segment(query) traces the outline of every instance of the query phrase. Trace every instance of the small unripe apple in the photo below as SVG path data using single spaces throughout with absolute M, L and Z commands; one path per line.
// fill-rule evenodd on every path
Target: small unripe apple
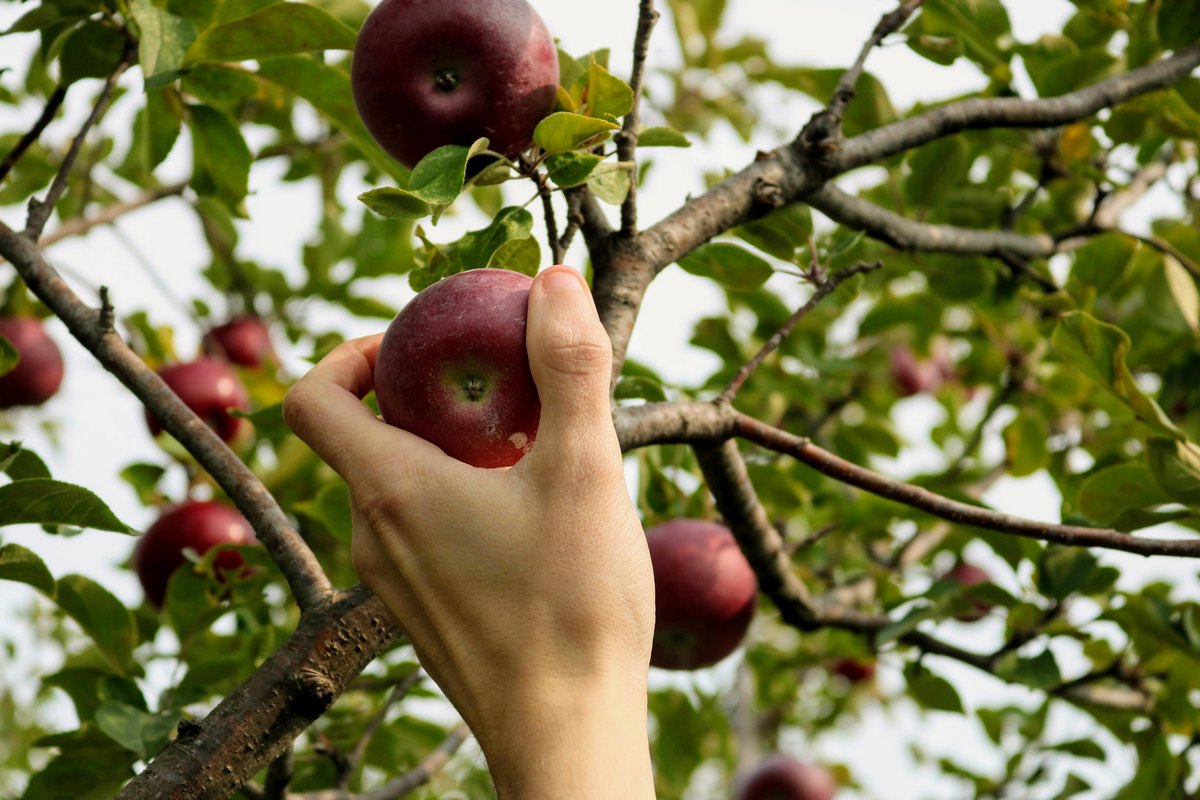
M 829 664 L 829 672 L 842 678 L 852 685 L 867 682 L 874 678 L 876 670 L 875 662 L 854 658 L 841 658 Z
M 655 581 L 656 621 L 650 665 L 666 669 L 689 670 L 712 665 L 729 655 L 741 644 L 756 609 L 757 578 L 729 530 L 721 524 L 701 519 L 675 519 L 653 527 L 646 533 Z
M 167 511 L 143 534 L 134 551 L 133 566 L 149 601 L 160 608 L 163 604 L 169 580 L 174 571 L 188 561 L 184 551 L 190 549 L 198 556 L 202 556 L 213 547 L 224 544 L 237 545 L 252 545 L 258 542 L 249 523 L 237 510 L 220 503 L 209 501 L 188 501 Z M 242 556 L 234 550 L 217 554 L 214 565 L 218 572 L 239 569 L 244 563 Z
M 449 0 L 383 0 L 368 16 L 359 33 L 352 60 L 351 81 L 356 108 L 370 133 L 391 156 L 411 167 L 432 150 L 445 145 L 469 145 L 481 137 L 489 138 L 489 148 L 512 159 L 531 145 L 534 128 L 554 107 L 559 77 L 556 45 L 542 20 L 526 0 L 474 0 L 460 3 Z
M 961 585 L 965 590 L 974 586 L 991 582 L 991 576 L 982 568 L 964 561 L 960 561 L 942 576 L 942 580 L 950 581 Z M 992 610 L 993 604 L 977 598 L 969 598 L 970 609 L 954 616 L 960 621 L 971 622 L 979 620 Z
M 41 321 L 32 316 L 0 317 L 0 334 L 12 344 L 18 353 L 18 361 L 12 370 L 0 376 L 0 408 L 10 408 L 16 406 L 36 406 L 45 402 L 56 393 L 62 382 L 64 371 L 64 364 L 60 350 L 55 343 L 46 333 Z
M 748 774 L 738 781 L 734 796 L 736 800 L 833 800 L 838 788 L 834 776 L 825 768 L 819 765 L 803 762 L 785 755 L 776 753 L 768 756 Z
M 441 448 L 447 454 L 473 466 L 493 468 L 513 465 L 533 447 L 542 408 L 530 369 L 525 343 L 528 300 L 532 279 L 520 273 L 498 269 L 479 269 L 458 273 L 427 287 L 405 306 L 389 326 L 380 345 L 375 365 L 374 386 L 381 415 L 386 422 L 412 432 Z
M 252 369 L 260 368 L 264 363 L 274 363 L 278 361 L 271 343 L 268 327 L 260 317 L 244 316 L 235 318 L 208 331 L 203 338 L 202 345 L 206 354 L 215 358 L 223 359 L 233 364 Z
M 207 358 L 201 358 L 194 361 L 169 365 L 159 369 L 159 375 L 189 408 L 200 417 L 226 442 L 232 441 L 239 433 L 246 421 L 229 413 L 234 409 L 245 411 L 248 407 L 248 397 L 245 389 L 235 373 L 225 363 Z M 157 420 L 147 411 L 146 417 L 151 433 L 156 436 L 163 430 Z

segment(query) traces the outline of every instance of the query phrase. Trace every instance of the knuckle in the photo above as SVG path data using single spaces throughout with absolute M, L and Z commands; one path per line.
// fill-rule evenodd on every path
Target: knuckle
M 611 344 L 607 337 L 600 333 L 575 326 L 565 326 L 552 331 L 545 341 L 545 354 L 548 365 L 560 372 L 573 375 L 594 375 L 608 372 L 611 368 L 612 352 Z
M 311 401 L 306 379 L 302 378 L 289 389 L 283 402 L 282 415 L 285 422 L 289 429 L 298 434 L 303 427 L 304 422 L 307 417 Z

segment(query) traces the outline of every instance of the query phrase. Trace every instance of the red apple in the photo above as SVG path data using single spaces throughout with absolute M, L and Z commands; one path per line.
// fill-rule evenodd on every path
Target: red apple
M 733 652 L 742 641 L 756 609 L 757 579 L 729 530 L 721 524 L 700 519 L 675 519 L 653 527 L 647 534 L 655 581 L 656 623 L 650 664 L 659 668 L 689 670 L 715 664 Z
M 136 546 L 133 557 L 133 566 L 149 601 L 160 608 L 165 598 L 169 579 L 174 571 L 188 560 L 183 550 L 190 549 L 199 557 L 215 546 L 224 544 L 239 545 L 258 544 L 250 524 L 237 510 L 217 502 L 188 501 L 165 512 L 143 535 Z M 235 570 L 243 565 L 243 558 L 235 551 L 221 552 L 215 560 L 214 565 L 218 571 Z
M 166 383 L 191 410 L 207 422 L 225 442 L 234 440 L 246 421 L 231 414 L 232 408 L 244 411 L 248 408 L 248 398 L 245 388 L 231 368 L 222 362 L 207 358 L 202 358 L 195 361 L 169 365 L 159 370 L 159 374 Z M 146 417 L 151 433 L 156 436 L 162 429 L 157 420 L 147 412 Z
M 395 159 L 411 167 L 432 150 L 445 145 L 469 145 L 482 136 L 490 140 L 490 148 L 512 159 L 531 145 L 534 128 L 554 107 L 559 76 L 556 46 L 541 18 L 525 0 L 474 0 L 470 3 L 441 0 L 383 0 L 368 16 L 359 33 L 352 62 L 351 81 L 357 110 L 370 133 Z
M 831 663 L 828 668 L 831 673 L 844 679 L 851 684 L 859 684 L 873 679 L 876 671 L 875 662 L 853 658 L 842 658 Z
M 516 463 L 533 446 L 542 409 L 529 366 L 525 343 L 527 306 L 532 279 L 519 273 L 497 269 L 480 269 L 454 274 L 426 288 L 403 308 L 388 328 L 379 349 L 374 371 L 374 388 L 383 420 L 423 437 L 453 457 L 477 467 L 504 467 Z
M 835 778 L 826 768 L 776 753 L 768 756 L 755 768 L 738 782 L 735 792 L 735 800 L 833 800 L 838 788 Z
M 277 363 L 267 324 L 260 318 L 252 316 L 244 316 L 235 318 L 208 331 L 203 338 L 203 350 L 210 356 L 223 359 L 233 364 L 252 369 L 260 368 L 264 363 Z
M 18 353 L 18 361 L 12 370 L 0 376 L 0 408 L 40 405 L 53 396 L 61 385 L 64 371 L 64 364 L 60 350 L 54 342 L 45 332 L 42 322 L 34 317 L 0 317 L 0 334 L 12 344 Z
M 920 361 L 908 346 L 897 346 L 890 351 L 890 369 L 893 382 L 898 394 L 903 397 L 911 396 L 922 393 L 934 393 L 940 386 L 943 379 L 942 371 L 939 366 L 929 361 Z
M 942 576 L 942 580 L 950 581 L 959 584 L 965 589 L 978 585 L 992 582 L 990 575 L 982 568 L 964 561 L 960 561 Z M 993 608 L 992 604 L 977 598 L 969 598 L 971 610 L 965 611 L 955 616 L 959 621 L 968 622 L 976 621 L 984 617 Z

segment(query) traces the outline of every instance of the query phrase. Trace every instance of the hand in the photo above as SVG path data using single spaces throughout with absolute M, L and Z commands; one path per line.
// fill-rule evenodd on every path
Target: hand
M 536 443 L 530 453 L 510 469 L 479 470 L 451 458 L 425 440 L 379 421 L 360 400 L 371 390 L 380 335 L 347 342 L 333 351 L 291 389 L 283 409 L 288 425 L 348 482 L 353 520 L 353 562 L 362 580 L 380 596 L 411 640 L 422 664 L 466 720 L 483 748 L 501 796 L 528 798 L 653 797 L 646 727 L 646 679 L 654 622 L 653 579 L 645 537 L 625 487 L 621 453 L 611 419 L 609 392 L 611 347 L 582 278 L 568 267 L 554 267 L 538 276 L 530 292 L 526 348 L 543 407 Z

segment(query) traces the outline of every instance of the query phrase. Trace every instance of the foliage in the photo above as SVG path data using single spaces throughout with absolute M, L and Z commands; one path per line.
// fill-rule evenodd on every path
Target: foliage
M 807 314 L 736 395 L 737 409 L 822 445 L 850 462 L 884 470 L 913 443 L 903 416 L 914 406 L 893 378 L 891 353 L 907 347 L 920 359 L 949 358 L 950 372 L 923 401 L 940 413 L 928 437 L 939 458 L 909 482 L 975 504 L 1000 477 L 1047 476 L 1062 496 L 1062 522 L 1134 532 L 1169 522 L 1185 533 L 1200 531 L 1200 203 L 1195 176 L 1200 120 L 1200 78 L 1192 76 L 1088 119 L 1045 131 L 998 127 L 955 134 L 879 162 L 858 196 L 920 222 L 1051 237 L 1074 244 L 1048 260 L 900 250 L 794 202 L 749 221 L 680 257 L 677 266 L 720 287 L 726 310 L 694 321 L 691 344 L 716 356 L 712 373 L 679 385 L 629 361 L 615 393 L 620 406 L 716 396 L 790 316 L 797 286 L 824 271 L 879 259 L 884 268 L 854 279 Z M 162 164 L 183 157 L 191 172 L 180 193 L 211 250 L 203 278 L 229 300 L 223 313 L 196 302 L 198 327 L 250 311 L 274 321 L 294 351 L 317 358 L 342 339 L 344 331 L 315 328 L 313 308 L 335 308 L 382 323 L 396 311 L 378 295 L 380 280 L 404 274 L 413 290 L 470 267 L 508 268 L 531 274 L 550 263 L 527 200 L 584 188 L 609 207 L 625 202 L 635 173 L 654 192 L 654 147 L 685 147 L 731 129 L 746 140 L 772 118 L 764 86 L 828 103 L 844 70 L 814 67 L 729 30 L 725 0 L 669 0 L 658 35 L 677 38 L 681 63 L 652 66 L 661 80 L 644 100 L 636 164 L 619 159 L 614 135 L 635 103 L 629 83 L 609 70 L 608 53 L 562 54 L 559 100 L 521 161 L 493 160 L 486 140 L 436 149 L 410 172 L 389 159 L 364 130 L 350 98 L 347 52 L 369 7 L 361 0 L 39 0 L 3 36 L 37 38 L 32 59 L 9 74 L 0 101 L 24 111 L 44 105 L 59 87 L 92 99 L 134 41 L 136 80 L 119 84 L 120 103 L 134 111 L 132 133 L 102 123 L 86 141 L 55 213 L 64 228 L 140 192 L 163 190 Z M 702 680 L 655 690 L 650 705 L 659 797 L 683 797 L 715 776 L 723 787 L 753 754 L 839 729 L 855 735 L 868 707 L 913 704 L 925 714 L 971 716 L 993 744 L 1002 769 L 985 771 L 914 748 L 914 756 L 976 796 L 1078 796 L 1091 788 L 1080 765 L 1107 758 L 1100 730 L 1138 762 L 1127 787 L 1094 787 L 1101 797 L 1184 797 L 1195 791 L 1200 606 L 1168 585 L 1128 586 L 1110 555 L 965 527 L 859 491 L 763 448 L 743 447 L 757 495 L 793 550 L 792 567 L 813 596 L 849 589 L 860 607 L 888 618 L 873 636 L 832 627 L 797 633 L 765 599 L 735 687 Z M 125 606 L 104 587 L 80 575 L 54 575 L 32 548 L 0 545 L 0 580 L 28 585 L 41 597 L 20 624 L 58 650 L 59 663 L 28 700 L 0 691 L 0 794 L 24 790 L 24 798 L 109 797 L 174 735 L 181 720 L 199 719 L 293 631 L 298 615 L 265 553 L 245 550 L 256 571 L 218 577 L 210 554 L 172 577 L 165 612 Z M 1022 69 L 1039 97 L 1059 96 L 1146 64 L 1200 36 L 1188 0 L 1080 0 L 1062 33 L 1019 42 L 1001 0 L 931 0 L 895 38 L 933 65 L 967 64 L 981 76 L 981 98 L 1023 95 Z M 298 744 L 292 791 L 371 788 L 418 765 L 450 728 L 399 703 L 355 763 L 345 761 L 390 689 L 413 673 L 412 655 L 402 645 L 381 657 Z M 347 488 L 281 425 L 280 402 L 294 374 L 246 370 L 254 435 L 237 450 L 289 515 L 336 585 L 352 585 Z M 58 537 L 89 527 L 126 535 L 130 529 L 89 489 L 55 481 L 38 455 L 16 443 L 0 446 L 0 525 L 33 522 Z M 284 182 L 316 187 L 321 221 L 301 253 L 279 253 L 280 264 L 256 263 L 239 248 L 251 171 L 266 159 L 282 159 Z M 996 680 L 1028 688 L 1030 703 L 984 708 L 965 698 L 943 662 L 904 638 L 914 630 L 956 636 L 964 609 L 985 599 L 1002 634 L 981 668 Z M 693 452 L 680 444 L 635 450 L 637 499 L 646 527 L 670 517 L 715 515 Z M 188 493 L 220 492 L 186 452 L 164 437 L 162 458 L 121 472 L 148 507 L 181 500 L 167 476 L 186 475 Z M 0 204 L 16 207 L 45 194 L 66 152 L 60 141 L 33 145 L 0 184 Z M 847 137 L 928 111 L 894 107 L 883 81 L 864 73 L 843 119 Z M 1174 194 L 1176 212 L 1155 220 L 1145 236 L 1099 222 L 1116 196 L 1136 200 L 1145 179 Z M 122 333 L 152 367 L 181 356 L 152 309 L 118 309 Z M 492 796 L 483 766 L 463 757 L 437 776 L 425 797 L 458 785 L 471 798 Z M 850 686 L 828 668 L 839 658 L 879 659 L 896 679 L 875 689 Z M 987 558 L 997 583 L 965 591 L 937 578 L 962 556 Z M 1064 702 L 1087 713 L 1093 729 L 1070 740 L 1053 740 L 1047 718 Z M 441 216 L 472 205 L 489 221 L 451 241 L 437 241 Z M 79 724 L 72 730 L 48 730 L 39 713 L 67 696 Z M 5 308 L 32 307 L 24 286 L 7 271 Z M 0 152 L 8 152 L 29 127 L 26 121 L 0 133 Z M 1107 703 L 1073 692 L 1091 686 L 1133 702 Z M 0 338 L 0 370 L 12 367 L 11 348 Z

